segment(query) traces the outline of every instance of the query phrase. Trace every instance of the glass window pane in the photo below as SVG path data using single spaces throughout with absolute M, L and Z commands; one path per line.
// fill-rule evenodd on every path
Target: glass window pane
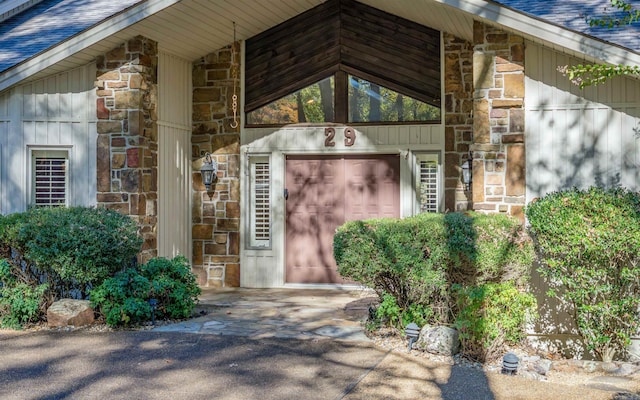
M 348 111 L 349 122 L 411 122 L 440 121 L 440 109 L 436 107 L 399 93 L 385 87 L 351 75 L 349 77 Z
M 331 76 L 284 97 L 258 109 L 251 112 L 247 113 L 247 124 L 251 125 L 258 124 L 278 124 L 311 123 L 334 122 L 334 78 Z

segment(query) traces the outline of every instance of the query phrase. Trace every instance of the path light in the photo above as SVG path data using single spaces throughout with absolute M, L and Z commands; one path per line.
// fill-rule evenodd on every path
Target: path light
M 514 353 L 510 352 L 503 357 L 503 364 L 501 372 L 504 374 L 515 375 L 518 367 L 519 359 Z
M 152 325 L 155 325 L 155 315 L 157 307 L 158 301 L 157 299 L 153 298 L 152 297 L 149 301 L 149 304 L 151 308 L 152 312 Z
M 207 152 L 202 166 L 200 170 L 202 177 L 203 184 L 205 185 L 207 191 L 210 191 L 213 182 L 217 172 L 217 162 L 214 160 L 212 160 L 211 153 Z
M 410 339 L 409 340 L 408 350 L 411 351 L 413 344 L 417 339 L 419 336 L 420 332 L 420 328 L 417 324 L 413 323 L 410 323 L 410 324 L 406 326 L 405 331 L 406 336 Z

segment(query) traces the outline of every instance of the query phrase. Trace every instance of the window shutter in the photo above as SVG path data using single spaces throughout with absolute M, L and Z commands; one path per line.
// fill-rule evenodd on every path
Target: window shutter
M 419 168 L 417 191 L 419 202 L 419 212 L 438 212 L 438 165 L 437 161 L 430 161 L 420 160 L 418 163 Z
M 34 161 L 34 202 L 36 206 L 46 206 L 65 205 L 67 202 L 67 162 L 66 158 L 52 157 L 40 157 L 36 156 Z
M 250 161 L 251 175 L 251 193 L 250 191 L 251 199 L 250 228 L 251 231 L 250 242 L 250 247 L 266 247 L 270 246 L 271 230 L 270 175 L 270 166 L 268 158 L 261 157 Z

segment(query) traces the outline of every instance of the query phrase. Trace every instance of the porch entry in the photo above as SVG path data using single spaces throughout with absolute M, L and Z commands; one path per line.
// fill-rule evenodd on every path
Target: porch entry
M 286 157 L 286 178 L 285 183 L 286 213 L 286 230 L 285 255 L 286 273 L 285 282 L 290 283 L 347 283 L 338 273 L 333 254 L 333 236 L 337 227 L 350 220 L 358 220 L 383 217 L 400 217 L 400 161 L 398 155 L 297 155 Z

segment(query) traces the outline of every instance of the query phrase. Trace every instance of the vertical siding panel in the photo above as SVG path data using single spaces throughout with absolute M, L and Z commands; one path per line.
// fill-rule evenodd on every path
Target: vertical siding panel
M 159 56 L 158 71 L 158 161 L 158 252 L 160 256 L 172 257 L 180 253 L 191 259 L 191 233 L 190 229 L 191 215 L 191 153 L 190 149 L 191 119 L 191 107 L 190 103 L 191 89 L 191 62 L 161 52 Z
M 45 93 L 45 80 L 40 80 L 33 83 L 35 100 L 35 118 L 38 120 L 42 120 L 46 119 L 48 114 L 47 103 L 47 96 Z
M 36 120 L 35 125 L 35 130 L 33 144 L 49 144 L 48 129 L 48 122 L 40 120 Z
M 58 76 L 58 91 L 59 113 L 59 118 L 66 120 L 71 119 L 72 115 L 70 111 L 71 101 L 70 103 L 69 84 L 69 73 L 65 73 Z
M 31 119 L 35 117 L 35 99 L 33 93 L 33 84 L 28 84 L 30 85 L 25 85 L 22 89 L 23 96 L 22 103 L 23 103 L 22 110 L 22 118 L 27 118 Z

